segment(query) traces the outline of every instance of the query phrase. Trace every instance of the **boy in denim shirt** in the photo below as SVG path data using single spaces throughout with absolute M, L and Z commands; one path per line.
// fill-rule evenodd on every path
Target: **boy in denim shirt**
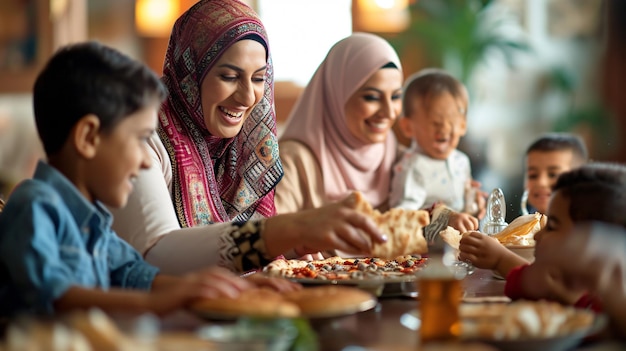
M 104 206 L 121 207 L 125 205 L 139 171 L 151 166 L 146 142 L 157 126 L 157 109 L 167 94 L 158 77 L 143 65 L 110 48 L 94 42 L 65 47 L 55 54 L 39 76 L 34 87 L 34 111 L 38 131 L 49 161 L 39 162 L 33 178 L 22 183 L 12 193 L 0 218 L 0 315 L 8 316 L 24 313 L 50 314 L 78 308 L 98 307 L 106 311 L 144 312 L 148 311 L 163 314 L 184 306 L 190 300 L 201 297 L 208 298 L 220 295 L 237 296 L 239 292 L 253 286 L 249 282 L 217 267 L 182 277 L 166 276 L 158 273 L 158 269 L 146 263 L 132 247 L 116 236 L 110 227 L 113 218 Z

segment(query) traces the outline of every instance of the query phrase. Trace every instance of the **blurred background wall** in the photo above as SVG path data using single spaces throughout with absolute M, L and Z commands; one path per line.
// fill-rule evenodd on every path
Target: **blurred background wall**
M 603 1 L 596 0 L 248 0 L 249 4 L 258 11 L 268 30 L 276 75 L 276 107 L 279 124 L 283 124 L 300 92 L 333 43 L 355 31 L 373 32 L 389 40 L 399 53 L 407 76 L 424 67 L 440 67 L 448 70 L 464 82 L 470 91 L 469 130 L 460 148 L 470 156 L 475 178 L 482 182 L 485 190 L 501 187 L 508 202 L 508 218 L 518 216 L 523 183 L 523 154 L 529 143 L 541 134 L 550 131 L 569 131 L 579 133 L 586 139 L 593 160 L 611 160 L 611 152 L 625 133 L 612 127 L 598 95 L 597 61 L 602 51 L 603 36 L 602 27 Z M 143 61 L 160 74 L 171 27 L 176 17 L 196 2 L 188 0 L 0 0 L 0 179 L 6 185 L 0 192 L 6 195 L 17 181 L 31 175 L 35 162 L 42 154 L 33 123 L 30 89 L 37 72 L 55 48 L 66 43 L 88 39 L 98 40 Z

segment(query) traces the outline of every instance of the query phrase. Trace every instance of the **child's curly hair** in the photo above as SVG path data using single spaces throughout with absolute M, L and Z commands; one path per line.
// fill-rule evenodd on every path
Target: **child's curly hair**
M 626 227 L 626 166 L 619 164 L 610 163 L 594 162 L 560 175 L 553 189 L 554 192 L 559 192 L 570 200 L 569 214 L 573 222 L 590 221 L 601 221 Z

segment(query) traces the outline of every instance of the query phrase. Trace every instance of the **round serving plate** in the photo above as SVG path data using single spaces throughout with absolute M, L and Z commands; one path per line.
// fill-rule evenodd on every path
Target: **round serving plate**
M 319 312 L 302 313 L 300 317 L 310 319 L 324 319 L 341 317 L 351 315 L 356 313 L 368 311 L 376 306 L 378 302 L 376 298 L 373 295 L 372 298 L 357 304 L 353 304 L 342 309 L 329 312 L 325 311 Z M 241 313 L 229 313 L 207 310 L 193 309 L 192 312 L 201 318 L 214 321 L 236 321 L 242 318 L 256 318 L 270 320 L 286 319 L 284 317 L 278 317 L 258 316 Z
M 399 274 L 387 276 L 354 278 L 346 279 L 329 279 L 307 278 L 286 278 L 292 281 L 297 282 L 305 286 L 326 285 L 343 285 L 356 287 L 369 292 L 378 297 L 410 297 L 414 298 L 418 297 L 417 281 L 419 280 L 420 270 L 413 274 Z M 468 263 L 460 261 L 456 261 L 450 268 L 454 271 L 454 275 L 459 279 L 463 278 L 474 273 L 475 267 Z M 423 268 L 427 267 L 427 261 Z
M 584 338 L 597 334 L 607 325 L 608 321 L 607 316 L 603 314 L 596 314 L 593 323 L 587 328 L 581 329 L 567 334 L 544 338 L 532 338 L 506 339 L 500 340 L 483 338 L 465 337 L 461 336 L 461 340 L 469 342 L 478 342 L 491 345 L 500 350 L 515 351 L 525 351 L 529 350 L 538 351 L 560 351 L 569 350 L 581 343 Z M 402 315 L 400 319 L 401 324 L 407 328 L 413 330 L 419 330 L 421 323 L 420 314 L 418 310 L 413 310 Z

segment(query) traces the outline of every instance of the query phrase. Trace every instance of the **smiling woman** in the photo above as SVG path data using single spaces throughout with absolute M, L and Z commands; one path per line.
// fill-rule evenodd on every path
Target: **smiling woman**
M 355 33 L 334 45 L 301 95 L 289 117 L 287 126 L 281 138 L 281 154 L 285 175 L 276 192 L 276 204 L 279 214 L 317 207 L 343 197 L 352 190 L 359 190 L 374 207 L 385 209 L 389 195 L 391 168 L 396 156 L 397 141 L 390 129 L 401 110 L 401 94 L 403 79 L 400 60 L 390 44 L 376 35 L 364 33 Z
M 272 108 L 272 72 L 265 31 L 253 11 L 245 4 L 235 1 L 200 1 L 186 12 L 176 21 L 165 59 L 162 79 L 170 94 L 160 109 L 158 132 L 150 140 L 151 149 L 156 166 L 139 176 L 128 206 L 123 211 L 116 211 L 114 227 L 118 233 L 151 259 L 154 247 L 158 248 L 163 235 L 188 227 L 198 227 L 217 222 L 242 221 L 274 215 L 273 189 L 282 176 L 282 169 L 277 154 L 274 112 Z M 259 158 L 256 151 L 267 146 L 274 149 L 267 158 Z M 219 236 L 214 236 L 216 248 L 223 244 L 218 244 Z M 251 166 L 255 171 L 249 172 Z
M 261 267 L 277 256 L 306 243 L 307 250 L 314 252 L 329 249 L 339 249 L 350 252 L 369 252 L 373 243 L 384 240 L 371 221 L 350 207 L 353 203 L 349 201 L 294 215 L 275 216 L 274 189 L 283 176 L 276 136 L 276 120 L 273 105 L 273 68 L 266 32 L 256 13 L 242 2 L 235 0 L 200 0 L 175 22 L 165 59 L 163 80 L 170 94 L 160 109 L 157 133 L 149 139 L 152 166 L 137 177 L 133 193 L 124 209 L 114 211 L 114 230 L 145 255 L 146 260 L 168 273 L 181 273 L 216 264 L 238 271 Z
M 202 103 L 202 111 L 207 129 L 212 135 L 227 138 L 235 137 L 239 132 L 244 122 L 248 117 L 253 108 L 261 100 L 264 90 L 266 69 L 265 46 L 261 42 L 254 40 L 252 35 L 233 44 L 216 63 L 215 67 L 208 72 L 202 83 L 201 89 Z

